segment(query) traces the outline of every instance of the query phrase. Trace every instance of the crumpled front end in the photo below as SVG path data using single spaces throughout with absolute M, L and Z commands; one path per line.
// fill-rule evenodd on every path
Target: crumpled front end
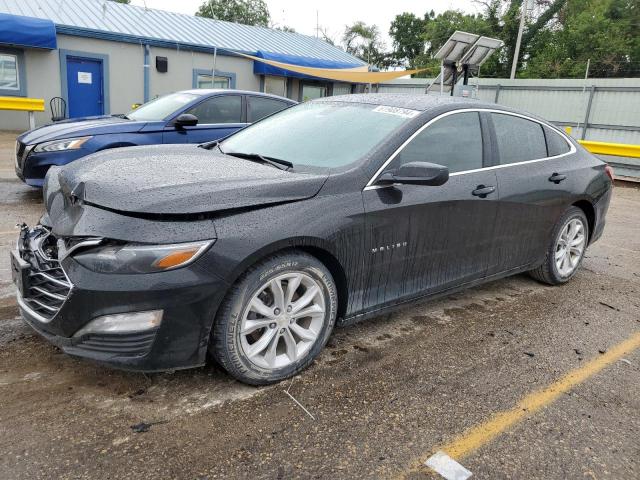
M 11 254 L 12 274 L 18 291 L 17 296 L 20 311 L 26 322 L 45 338 L 68 354 L 93 360 L 123 369 L 151 371 L 193 367 L 204 364 L 212 320 L 226 287 L 224 282 L 196 262 L 183 268 L 159 273 L 129 274 L 111 274 L 92 271 L 74 260 L 75 253 L 89 250 L 104 240 L 98 237 L 57 237 L 47 226 L 39 225 L 33 228 L 22 226 L 17 249 Z

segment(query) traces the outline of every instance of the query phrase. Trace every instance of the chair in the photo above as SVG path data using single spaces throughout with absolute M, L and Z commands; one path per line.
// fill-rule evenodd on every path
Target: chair
M 63 98 L 59 97 L 53 97 L 50 101 L 50 107 L 52 115 L 51 120 L 54 122 L 60 121 L 66 119 L 66 102 Z

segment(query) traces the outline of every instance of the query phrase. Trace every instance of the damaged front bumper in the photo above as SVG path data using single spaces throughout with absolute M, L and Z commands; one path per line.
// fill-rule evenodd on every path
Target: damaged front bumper
M 47 227 L 40 225 L 32 229 L 22 226 L 16 251 L 11 254 L 12 275 L 18 291 L 17 300 L 23 319 L 43 337 L 69 354 L 128 370 L 155 371 L 193 367 L 204 364 L 213 318 L 226 289 L 226 284 L 208 270 L 198 266 L 198 262 L 177 270 L 146 274 L 103 274 L 94 272 L 82 266 L 70 256 L 58 260 L 58 241 Z M 136 331 L 118 332 L 86 328 L 98 318 L 124 318 L 134 316 L 142 312 L 160 312 L 161 321 Z

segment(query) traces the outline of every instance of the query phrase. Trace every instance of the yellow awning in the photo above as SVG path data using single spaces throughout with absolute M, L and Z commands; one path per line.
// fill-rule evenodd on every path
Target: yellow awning
M 379 83 L 404 76 L 414 74 L 427 69 L 422 69 L 382 72 L 367 72 L 368 66 L 340 69 L 331 69 L 310 67 L 306 67 L 270 60 L 240 53 L 237 54 L 272 66 L 302 74 L 327 79 L 351 83 Z

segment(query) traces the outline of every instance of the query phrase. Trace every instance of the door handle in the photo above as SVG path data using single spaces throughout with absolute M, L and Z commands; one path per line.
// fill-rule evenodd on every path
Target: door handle
M 476 189 L 472 191 L 472 195 L 477 196 L 481 198 L 486 198 L 488 194 L 489 195 L 495 192 L 495 188 L 496 187 L 492 186 L 479 185 Z
M 567 177 L 566 175 L 557 173 L 558 172 L 554 172 L 549 178 L 548 180 L 553 183 L 558 184 L 566 179 Z

